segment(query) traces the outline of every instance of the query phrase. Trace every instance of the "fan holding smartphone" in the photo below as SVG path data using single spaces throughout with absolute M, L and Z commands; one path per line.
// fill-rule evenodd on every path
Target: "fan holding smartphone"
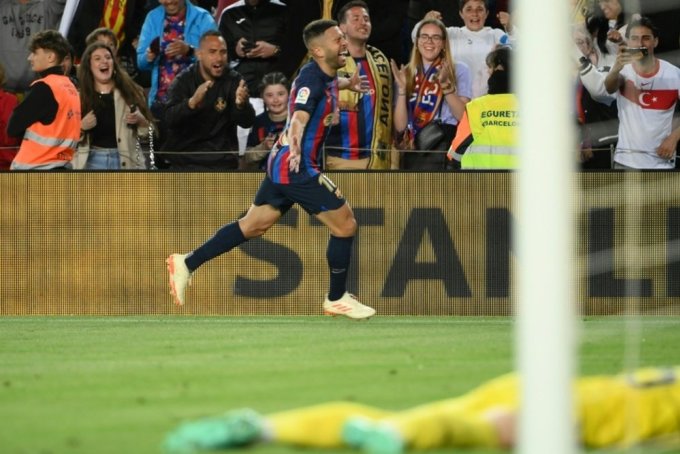
M 149 50 L 155 55 L 153 56 L 158 56 L 160 53 L 160 37 L 155 37 L 151 42 L 149 46 Z
M 248 41 L 247 39 L 243 38 L 240 42 L 241 51 L 246 57 L 251 51 L 252 53 L 253 49 L 257 47 L 256 43 L 252 41 Z
M 618 108 L 619 124 L 618 141 L 613 160 L 613 167 L 620 169 L 675 169 L 676 151 L 680 136 L 680 127 L 674 127 L 674 113 L 680 94 L 680 68 L 656 57 L 654 52 L 659 43 L 657 27 L 646 17 L 642 17 L 638 20 L 631 22 L 626 31 L 627 47 L 621 47 L 614 65 L 605 79 L 605 87 L 608 93 L 615 94 Z
M 137 65 L 140 70 L 150 72 L 151 86 L 148 95 L 149 105 L 157 121 L 156 125 L 158 134 L 156 146 L 161 148 L 167 136 L 167 126 L 164 120 L 169 88 L 175 77 L 195 61 L 194 51 L 198 46 L 201 35 L 207 31 L 216 29 L 216 25 L 211 13 L 189 1 L 183 0 L 173 0 L 171 1 L 161 1 L 160 5 L 150 10 L 144 20 L 140 34 L 137 49 Z M 159 166 L 163 167 L 165 163 L 160 161 Z
M 280 2 L 256 0 L 248 0 L 244 2 L 237 2 L 227 7 L 223 12 L 219 21 L 219 29 L 227 42 L 229 65 L 244 77 L 251 95 L 250 101 L 257 114 L 263 113 L 264 109 L 263 99 L 259 97 L 260 90 L 259 83 L 266 74 L 277 70 L 282 63 L 281 50 L 283 43 L 288 41 L 286 35 L 288 27 L 286 20 L 288 16 L 288 7 Z M 245 152 L 249 129 L 238 128 L 239 152 Z
M 630 47 L 626 48 L 623 48 L 623 52 L 629 55 L 634 56 L 638 54 L 639 54 L 643 57 L 645 57 L 649 55 L 649 50 L 645 47 L 635 47 L 631 48 Z

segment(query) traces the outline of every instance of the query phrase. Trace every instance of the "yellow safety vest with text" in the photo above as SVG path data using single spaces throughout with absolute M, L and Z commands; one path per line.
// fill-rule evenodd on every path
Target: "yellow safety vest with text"
M 461 169 L 513 169 L 518 167 L 517 142 L 519 119 L 517 100 L 515 94 L 493 94 L 479 97 L 469 102 L 466 106 L 473 141 L 462 157 L 461 164 Z

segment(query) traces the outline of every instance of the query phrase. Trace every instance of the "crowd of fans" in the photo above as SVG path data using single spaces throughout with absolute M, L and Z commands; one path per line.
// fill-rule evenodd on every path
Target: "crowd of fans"
M 368 0 L 305 1 L 301 0 L 0 0 L 0 170 L 9 169 L 26 136 L 49 137 L 49 124 L 57 123 L 66 94 L 53 86 L 59 72 L 68 77 L 79 92 L 81 125 L 77 150 L 41 165 L 25 155 L 12 169 L 146 169 L 154 167 L 184 170 L 262 169 L 286 122 L 289 85 L 306 56 L 301 30 L 309 21 L 323 17 L 336 19 L 347 39 L 350 59 L 338 76 L 360 75 L 367 87 L 362 94 L 342 89 L 338 97 L 337 117 L 325 147 L 327 169 L 416 169 L 435 170 L 460 167 L 452 146 L 459 123 L 465 118 L 468 154 L 479 148 L 480 135 L 490 142 L 503 133 L 503 154 L 514 146 L 506 132 L 491 129 L 475 137 L 477 111 L 491 104 L 480 101 L 472 112 L 467 106 L 471 101 L 489 95 L 489 76 L 498 67 L 489 67 L 487 56 L 499 48 L 516 48 L 523 32 L 513 25 L 509 1 L 495 0 L 422 1 Z M 583 168 L 674 168 L 680 129 L 677 117 L 680 88 L 680 7 L 663 0 L 645 2 L 640 11 L 625 11 L 623 0 L 582 0 L 573 2 L 574 77 L 576 82 L 574 118 L 581 130 L 580 153 L 573 153 Z M 34 57 L 44 51 L 56 58 L 46 66 Z M 226 53 L 220 50 L 216 38 L 226 42 Z M 59 32 L 65 43 L 48 33 Z M 47 108 L 47 113 L 28 109 Z

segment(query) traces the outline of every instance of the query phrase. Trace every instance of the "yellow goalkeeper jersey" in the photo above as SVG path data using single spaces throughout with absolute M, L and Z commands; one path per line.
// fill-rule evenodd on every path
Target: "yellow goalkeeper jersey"
M 616 376 L 597 376 L 581 378 L 576 383 L 576 414 L 582 441 L 586 446 L 595 447 L 629 445 L 656 438 L 680 433 L 680 368 L 651 368 L 638 370 L 631 374 L 623 374 Z
M 341 432 L 344 423 L 351 417 L 362 416 L 371 420 L 389 422 L 398 430 L 408 448 L 419 450 L 453 447 L 484 447 L 497 448 L 503 445 L 498 432 L 487 416 L 498 411 L 514 415 L 520 404 L 518 375 L 508 374 L 489 381 L 459 397 L 438 401 L 401 411 L 393 412 L 349 402 L 335 402 L 281 412 L 270 416 L 275 440 L 280 442 L 311 447 L 329 448 L 342 446 Z M 631 374 L 592 376 L 577 379 L 574 384 L 574 412 L 580 440 L 585 446 L 593 448 L 624 446 L 680 433 L 680 367 L 640 369 Z
M 674 434 L 680 434 L 680 368 L 642 368 L 631 374 L 583 377 L 576 380 L 574 386 L 575 409 L 574 413 L 581 443 L 588 447 L 606 447 L 625 446 Z M 516 411 L 520 404 L 518 375 L 508 374 L 492 380 L 459 397 L 432 403 L 394 414 L 389 419 L 393 421 L 404 435 L 408 445 L 417 449 L 429 449 L 438 447 L 457 446 L 500 447 L 497 435 L 485 415 L 494 410 Z

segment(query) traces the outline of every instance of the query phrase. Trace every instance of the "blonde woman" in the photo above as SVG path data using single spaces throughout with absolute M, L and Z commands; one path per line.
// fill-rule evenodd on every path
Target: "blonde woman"
M 446 28 L 442 22 L 436 19 L 425 19 L 417 25 L 409 63 L 400 67 L 393 61 L 391 62 L 396 88 L 393 122 L 399 148 L 413 151 L 406 151 L 401 155 L 401 169 L 443 170 L 445 166 L 445 155 L 441 151 L 446 150 L 455 133 L 455 128 L 465 111 L 465 106 L 471 99 L 471 80 L 469 68 L 462 62 L 455 63 L 449 49 Z M 425 128 L 434 121 L 440 124 L 443 137 L 435 143 L 425 139 L 424 135 L 431 136 L 432 128 Z
M 137 136 L 147 138 L 152 117 L 142 90 L 119 66 L 113 51 L 105 42 L 95 42 L 86 48 L 78 72 L 80 87 L 83 137 L 73 164 L 76 169 L 100 170 L 145 169 L 145 158 L 136 150 Z
M 451 51 L 455 56 L 458 62 L 464 62 L 470 69 L 472 80 L 472 99 L 487 94 L 487 86 L 488 74 L 485 59 L 488 54 L 499 46 L 514 45 L 517 35 L 517 30 L 512 24 L 510 13 L 503 11 L 498 11 L 497 18 L 503 29 L 485 26 L 489 13 L 486 0 L 460 0 L 459 14 L 464 23 L 463 27 L 447 27 L 449 37 L 448 44 Z M 435 18 L 440 19 L 440 12 L 432 11 L 426 15 L 425 19 Z

